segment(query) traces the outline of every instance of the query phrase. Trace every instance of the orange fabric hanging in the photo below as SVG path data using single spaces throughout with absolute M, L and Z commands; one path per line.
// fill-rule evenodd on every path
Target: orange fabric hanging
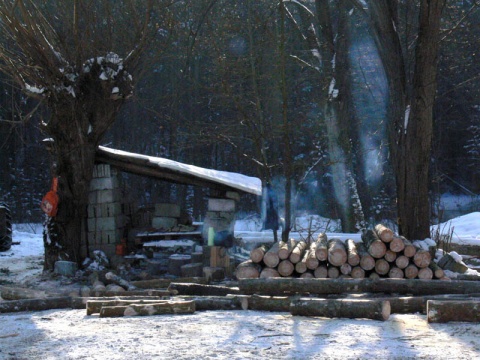
M 58 185 L 58 178 L 54 176 L 52 183 L 52 187 L 50 191 L 43 197 L 41 204 L 41 209 L 50 217 L 55 217 L 57 213 L 59 200 L 59 197 L 57 193 Z

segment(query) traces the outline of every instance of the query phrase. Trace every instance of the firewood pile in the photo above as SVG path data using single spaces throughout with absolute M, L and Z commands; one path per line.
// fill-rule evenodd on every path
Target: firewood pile
M 236 279 L 255 278 L 288 277 L 313 278 L 395 278 L 418 279 L 445 279 L 444 272 L 433 260 L 435 255 L 435 248 L 426 243 L 416 241 L 412 242 L 401 236 L 395 235 L 393 231 L 381 223 L 370 229 L 362 232 L 361 243 L 350 239 L 343 241 L 337 238 L 327 238 L 326 233 L 320 233 L 315 241 L 309 242 L 291 239 L 287 242 L 275 242 L 271 246 L 263 245 L 252 250 L 249 259 L 239 264 L 236 270 Z

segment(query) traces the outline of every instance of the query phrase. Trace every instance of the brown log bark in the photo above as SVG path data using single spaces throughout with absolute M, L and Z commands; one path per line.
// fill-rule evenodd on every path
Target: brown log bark
M 148 299 L 123 299 L 106 298 L 102 299 L 91 299 L 87 300 L 85 307 L 86 307 L 86 315 L 90 315 L 100 313 L 102 307 L 107 306 L 124 306 L 134 304 L 138 305 L 141 304 L 155 304 L 168 302 L 169 300 L 159 298 L 153 299 L 152 298 Z
M 345 245 L 340 239 L 335 238 L 329 240 L 327 245 L 328 247 L 328 261 L 331 265 L 336 266 L 340 266 L 346 263 L 347 261 L 347 254 L 346 250 Z
M 365 270 L 359 266 L 356 266 L 352 268 L 351 274 L 352 278 L 358 279 L 362 279 L 365 278 Z
M 443 269 L 439 267 L 436 263 L 432 261 L 429 265 L 429 267 L 433 272 L 433 274 L 434 278 L 439 279 L 443 278 L 445 276 L 444 271 Z
M 347 261 L 352 267 L 355 266 L 359 265 L 360 261 L 360 257 L 358 253 L 356 244 L 355 244 L 354 240 L 350 239 L 347 239 L 345 243 L 347 252 Z
M 377 224 L 374 229 L 378 237 L 385 243 L 389 243 L 393 240 L 394 234 L 392 230 L 386 226 L 382 224 Z
M 315 253 L 318 260 L 321 261 L 326 261 L 328 258 L 328 254 L 327 241 L 328 243 L 327 235 L 323 233 L 320 233 L 317 238 L 317 242 L 316 251 Z
M 480 300 L 477 299 L 473 300 L 449 300 L 445 301 L 437 300 L 427 300 L 427 319 L 429 323 L 444 323 L 452 321 L 459 322 L 480 322 Z
M 388 277 L 390 278 L 394 278 L 401 279 L 405 277 L 404 272 L 403 270 L 395 266 L 394 266 L 392 267 L 391 267 L 388 273 Z
M 288 259 L 293 263 L 291 264 L 296 264 L 302 260 L 304 256 L 304 254 L 307 248 L 307 243 L 303 241 L 299 241 L 295 246 L 292 251 Z
M 297 243 L 298 242 L 294 239 L 289 239 L 289 240 L 285 242 L 281 241 L 279 242 L 279 246 L 278 255 L 280 260 L 284 260 L 288 259 L 291 253 L 295 247 Z
M 419 269 L 418 275 L 417 275 L 419 279 L 422 279 L 429 280 L 433 279 L 433 271 L 428 267 L 423 268 Z
M 413 279 L 417 277 L 418 275 L 418 268 L 416 265 L 412 264 L 409 264 L 404 270 L 405 277 L 408 279 Z
M 317 278 L 327 278 L 328 276 L 328 269 L 326 264 L 320 264 L 314 271 L 314 277 Z
M 375 262 L 375 272 L 380 275 L 387 275 L 390 269 L 390 264 L 384 259 L 377 259 Z
M 411 258 L 413 258 L 417 251 L 417 249 L 409 240 L 404 237 L 401 237 L 404 243 L 404 247 L 403 254 L 408 257 Z
M 164 303 L 137 305 L 136 304 L 121 306 L 103 306 L 100 312 L 100 317 L 111 317 L 134 316 L 145 316 L 169 314 L 186 314 L 195 312 L 195 301 L 169 301 Z
M 280 259 L 278 254 L 280 243 L 281 242 L 275 242 L 268 251 L 264 254 L 263 261 L 266 266 L 271 268 L 275 268 L 279 263 Z
M 301 298 L 292 301 L 290 305 L 290 311 L 293 316 L 319 316 L 333 318 L 365 318 L 384 321 L 388 319 L 390 315 L 390 304 L 388 301 L 372 300 L 330 299 L 323 299 Z
M 357 250 L 360 257 L 360 267 L 366 271 L 368 271 L 374 269 L 375 265 L 375 259 L 370 255 L 366 249 L 365 245 L 362 243 L 358 243 L 357 246 Z
M 404 250 L 405 248 L 405 243 L 402 237 L 396 236 L 395 235 L 389 244 L 389 249 L 394 252 L 397 253 L 398 253 Z
M 426 250 L 420 249 L 419 248 L 413 258 L 413 260 L 414 264 L 420 269 L 428 267 L 432 260 L 430 252 Z
M 239 292 L 238 288 L 234 287 L 230 287 L 215 285 L 209 285 L 182 283 L 171 283 L 168 288 L 171 294 L 180 295 L 198 295 L 221 296 L 225 296 L 229 294 L 238 294 Z
M 260 278 L 265 278 L 280 277 L 280 275 L 276 269 L 275 269 L 267 267 L 263 268 L 260 274 Z
M 27 311 L 42 311 L 46 310 L 55 309 L 71 308 L 71 297 L 64 296 L 62 297 L 55 297 L 35 299 L 20 299 L 16 300 L 4 301 L 0 302 L 0 313 L 5 313 Z
M 268 250 L 268 246 L 264 244 L 260 246 L 251 250 L 250 254 L 250 258 L 254 263 L 258 263 L 262 262 L 263 258 L 265 254 Z
M 404 255 L 401 255 L 396 258 L 395 263 L 396 266 L 401 269 L 404 269 L 409 265 L 410 261 L 409 257 L 408 257 Z
M 387 250 L 384 256 L 384 259 L 389 262 L 391 263 L 395 262 L 395 261 L 397 257 L 397 253 L 392 251 L 393 250 Z
M 340 275 L 340 271 L 338 267 L 329 265 L 327 268 L 327 270 L 328 278 L 335 279 L 339 277 Z
M 259 277 L 262 270 L 262 266 L 257 263 L 256 263 L 252 261 L 254 260 L 250 259 L 248 260 L 243 262 L 238 265 L 235 271 L 235 276 L 237 279 L 250 278 L 257 278 Z
M 37 299 L 46 298 L 47 296 L 46 292 L 42 290 L 37 290 L 25 288 L 15 287 L 4 286 L 0 286 L 0 291 L 1 297 L 5 300 L 10 300 L 33 299 Z
M 291 298 L 289 297 L 264 296 L 259 295 L 251 295 L 248 299 L 248 310 L 267 311 L 286 312 L 290 312 L 290 306 Z
M 278 273 L 282 276 L 285 277 L 291 276 L 293 273 L 295 268 L 291 261 L 287 260 L 282 260 L 279 264 L 277 268 Z
M 239 295 L 229 295 L 227 296 L 184 296 L 172 298 L 172 300 L 193 301 L 195 302 L 195 311 L 220 310 L 248 310 L 248 300 L 249 296 Z
M 373 230 L 370 229 L 363 232 L 361 237 L 364 244 L 369 254 L 376 259 L 382 258 L 385 254 L 387 249 L 386 244 L 382 241 L 381 241 L 377 235 Z
M 180 283 L 190 283 L 207 284 L 207 281 L 205 277 L 189 277 L 185 278 L 181 278 L 169 279 L 155 279 L 149 280 L 131 281 L 130 283 L 136 287 L 140 289 L 167 289 L 171 282 Z

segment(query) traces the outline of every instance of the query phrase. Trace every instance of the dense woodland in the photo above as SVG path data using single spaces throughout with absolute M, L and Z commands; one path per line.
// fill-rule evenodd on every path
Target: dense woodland
M 193 1 L 158 1 L 164 6 L 151 13 L 157 36 L 151 38 L 133 76 L 135 88 L 100 143 L 113 148 L 171 159 L 208 168 L 231 171 L 259 177 L 277 190 L 281 207 L 291 206 L 291 212 L 304 211 L 332 218 L 342 218 L 342 206 L 350 208 L 354 219 L 349 230 L 386 219 L 396 219 L 396 183 L 390 145 L 389 127 L 392 97 L 386 72 L 385 56 L 380 49 L 372 13 L 381 1 L 289 1 L 281 3 L 267 0 L 197 0 Z M 480 112 L 479 62 L 480 34 L 480 2 L 472 0 L 456 1 L 447 0 L 442 13 L 439 38 L 437 87 L 433 111 L 432 149 L 429 173 L 429 196 L 432 201 L 442 192 L 479 192 Z M 43 139 L 49 136 L 40 124 L 50 120 L 52 110 L 40 99 L 24 91 L 12 77 L 5 73 L 0 76 L 1 93 L 0 104 L 0 198 L 9 203 L 16 222 L 40 222 L 43 218 L 38 204 L 51 183 L 51 155 L 46 151 Z M 122 47 L 122 39 L 132 39 L 126 19 L 133 15 L 126 3 L 137 3 L 137 10 L 147 1 L 103 2 L 111 7 L 94 5 L 95 1 L 85 1 L 91 5 L 91 16 L 75 29 L 91 36 L 105 36 L 97 45 L 99 54 L 84 52 L 82 62 L 111 50 L 125 57 L 130 49 Z M 169 201 L 180 202 L 196 219 L 203 214 L 207 190 L 177 185 L 123 173 L 126 194 L 143 205 Z M 415 53 L 418 37 L 419 1 L 387 1 L 395 4 L 396 30 L 404 61 L 405 93 L 413 92 L 412 76 L 415 71 Z M 59 35 L 68 25 L 69 7 L 59 14 L 56 1 L 34 1 L 47 18 L 55 13 L 58 18 L 54 25 Z M 259 200 L 245 195 L 240 205 L 244 215 L 259 212 Z M 336 121 L 332 125 L 325 111 L 328 102 L 336 104 Z M 430 216 L 433 220 L 441 215 L 432 204 Z M 331 24 L 330 38 L 326 38 L 325 23 Z M 341 181 L 347 189 L 336 189 Z M 3 48 L 11 46 L 5 38 Z M 287 192 L 292 198 L 283 201 Z

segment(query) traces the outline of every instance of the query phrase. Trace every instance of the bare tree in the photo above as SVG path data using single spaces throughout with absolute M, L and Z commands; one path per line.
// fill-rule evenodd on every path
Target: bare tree
M 0 4 L 0 32 L 3 41 L 0 47 L 0 70 L 11 76 L 28 95 L 36 97 L 49 108 L 50 118 L 43 123 L 44 132 L 53 140 L 55 164 L 55 175 L 59 180 L 60 207 L 55 219 L 56 231 L 45 239 L 45 269 L 53 269 L 54 262 L 60 259 L 81 262 L 80 248 L 84 241 L 81 237 L 88 200 L 88 191 L 94 165 L 96 148 L 105 133 L 113 123 L 120 108 L 133 93 L 134 83 L 132 75 L 139 63 L 140 57 L 156 33 L 156 26 L 152 23 L 153 1 L 76 1 L 68 2 L 58 1 L 2 0 Z

